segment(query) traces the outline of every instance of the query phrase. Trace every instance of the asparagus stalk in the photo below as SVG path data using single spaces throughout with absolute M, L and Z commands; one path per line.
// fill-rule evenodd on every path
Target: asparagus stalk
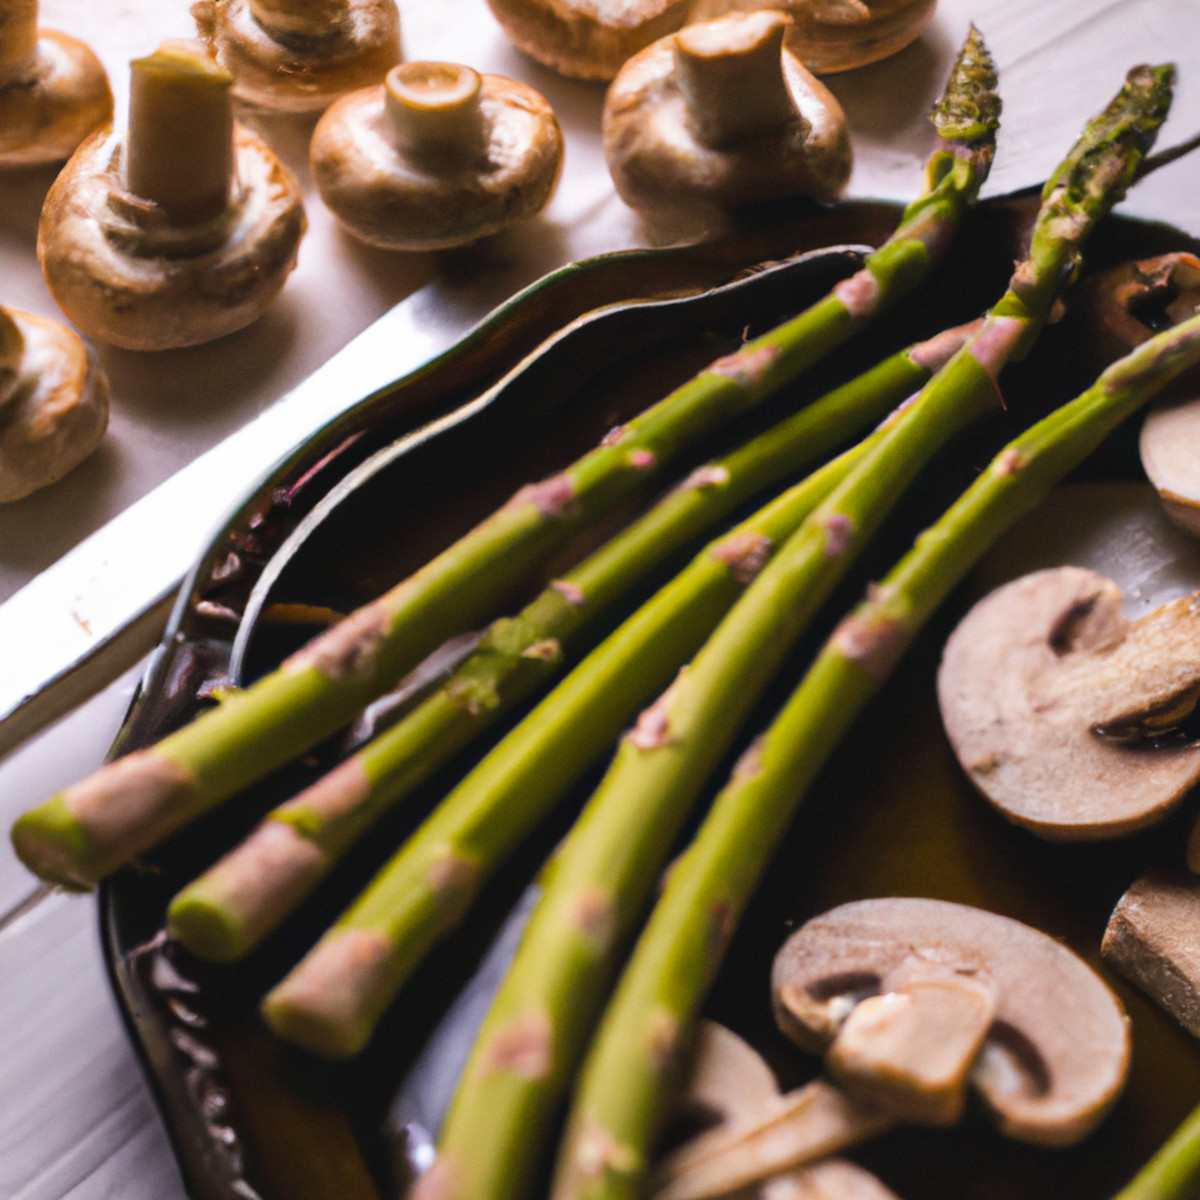
M 1078 261 L 1078 247 L 1097 219 L 1123 195 L 1167 110 L 1173 72 L 1143 68 L 1134 71 L 1108 110 L 1090 125 L 1046 190 L 1029 260 L 1018 267 L 1012 286 L 978 332 L 922 392 L 912 416 L 879 440 L 761 573 L 692 663 L 623 741 L 608 773 L 544 875 L 543 895 L 475 1044 L 441 1133 L 438 1161 L 418 1189 L 418 1196 L 511 1197 L 527 1185 L 559 1100 L 610 976 L 622 940 L 642 909 L 665 854 L 690 805 L 793 640 L 900 491 L 947 436 L 995 398 L 997 373 L 1007 359 L 1025 352 Z
M 890 409 L 919 388 L 964 341 L 971 327 L 963 327 L 904 350 L 788 418 L 739 449 L 700 468 L 648 512 L 536 598 L 515 618 L 496 621 L 485 633 L 477 650 L 456 670 L 446 684 L 402 720 L 307 789 L 271 812 L 246 840 L 176 896 L 167 914 L 172 934 L 199 956 L 223 962 L 242 957 L 294 910 L 371 824 L 460 748 L 562 666 L 562 643 L 612 606 L 658 562 L 737 509 L 752 496 L 825 453 L 867 422 L 880 420 Z
M 635 949 L 586 1059 L 568 1125 L 553 1192 L 555 1200 L 610 1200 L 637 1195 L 671 1073 L 731 935 L 786 826 L 816 774 L 871 695 L 880 687 L 925 621 L 1000 534 L 1041 502 L 1055 483 L 1080 462 L 1121 422 L 1187 367 L 1200 361 L 1200 316 L 1149 341 L 1104 372 L 1090 389 L 1002 449 L 979 479 L 916 544 L 865 602 L 840 624 L 766 734 L 748 749 L 693 841 L 673 867 L 663 893 Z M 1158 1190 L 1160 1180 L 1191 1171 L 1195 1165 L 1196 1118 L 1168 1167 L 1156 1166 L 1147 1191 L 1122 1193 L 1121 1200 L 1173 1194 Z
M 1113 1200 L 1193 1200 L 1200 1184 L 1200 1106 L 1188 1116 L 1160 1149 L 1131 1181 L 1115 1196 Z

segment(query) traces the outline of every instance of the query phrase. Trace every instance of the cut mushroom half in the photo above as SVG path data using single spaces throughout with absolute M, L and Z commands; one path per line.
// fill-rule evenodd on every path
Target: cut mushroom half
M 938 677 L 938 697 L 946 733 L 963 768 L 979 791 L 1011 821 L 1053 840 L 1096 840 L 1120 836 L 1147 826 L 1165 815 L 1200 777 L 1200 746 L 1189 725 L 1200 693 L 1200 594 L 1178 598 L 1132 622 L 1122 614 L 1122 591 L 1103 575 L 1072 566 L 1030 573 L 995 590 L 972 608 L 947 641 Z
M 691 26 L 657 42 L 628 61 L 613 82 L 606 97 L 603 120 L 605 155 L 617 191 L 631 207 L 651 213 L 686 214 L 717 212 L 751 202 L 794 196 L 809 196 L 822 201 L 836 200 L 848 180 L 852 158 L 844 113 L 832 94 L 782 45 L 787 18 L 776 12 L 741 14 Z
M 535 216 L 548 202 L 559 177 L 563 147 L 561 131 L 550 107 L 536 90 L 516 81 L 451 63 L 415 62 L 393 67 L 382 84 L 344 96 L 325 113 L 314 130 L 310 153 L 313 174 L 324 202 L 350 234 L 384 249 L 427 250 L 465 245 Z
M 165 42 L 158 51 L 132 64 L 128 136 L 105 131 L 88 139 L 71 158 L 48 193 L 39 225 L 38 252 L 49 289 L 64 312 L 89 337 L 129 349 L 158 350 L 207 342 L 251 324 L 277 295 L 294 265 L 305 222 L 299 185 L 261 139 L 233 122 L 228 75 L 195 42 Z
M 65 476 L 98 447 L 108 425 L 109 387 L 103 370 L 81 338 L 59 322 L 18 310 L 0 307 L 0 502 L 15 501 Z
M 113 100 L 106 73 L 100 61 L 84 43 L 61 32 L 37 28 L 38 0 L 0 0 L 0 167 L 25 167 L 64 161 L 94 129 L 112 120 Z
M 216 61 L 235 78 L 234 92 L 238 99 L 252 106 L 284 112 L 313 113 L 321 111 L 340 95 L 378 82 L 401 57 L 399 18 L 395 0 L 197 0 L 191 10 L 199 35 Z
M 676 1110 L 683 1121 L 701 1120 L 711 1127 L 667 1156 L 655 1171 L 650 1190 L 654 1200 L 708 1200 L 737 1190 L 740 1200 L 895 1200 L 894 1194 L 869 1172 L 846 1160 L 825 1156 L 880 1132 L 892 1122 L 874 1106 L 857 1102 L 822 1080 L 782 1096 L 768 1064 L 742 1039 L 717 1023 L 704 1021 L 699 1027 L 690 1072 Z
M 787 940 L 774 961 L 772 992 L 778 1024 L 801 1046 L 819 1052 L 848 1093 L 869 1098 L 900 1117 L 941 1123 L 960 1109 L 967 1084 L 980 1093 L 996 1125 L 1011 1138 L 1043 1145 L 1068 1145 L 1086 1137 L 1107 1112 L 1123 1087 L 1129 1063 L 1129 1035 L 1125 1014 L 1111 990 L 1079 957 L 1054 939 L 1009 918 L 954 903 L 918 898 L 881 898 L 849 903 L 810 921 Z

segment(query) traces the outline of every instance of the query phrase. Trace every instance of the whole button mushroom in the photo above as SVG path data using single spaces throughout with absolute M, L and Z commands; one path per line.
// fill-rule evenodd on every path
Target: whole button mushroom
M 395 0 L 198 0 L 191 9 L 199 33 L 216 61 L 235 78 L 234 94 L 246 104 L 287 112 L 319 112 L 344 93 L 376 82 L 401 56 L 398 13 Z
M 157 52 L 132 64 L 128 137 L 105 130 L 89 139 L 68 162 L 48 194 L 38 231 L 38 252 L 49 289 L 65 313 L 87 335 L 131 350 L 157 350 L 203 343 L 242 328 L 256 319 L 279 292 L 294 264 L 305 222 L 299 186 L 263 141 L 231 120 L 230 76 L 191 42 L 166 42 Z
M 311 167 L 323 201 L 350 233 L 373 246 L 401 250 L 431 250 L 468 244 L 536 215 L 547 203 L 558 179 L 562 156 L 562 135 L 551 108 L 537 92 L 525 85 L 497 75 L 482 75 L 463 65 L 416 61 L 392 68 L 382 85 L 352 93 L 335 103 L 318 122 L 311 143 Z
M 37 28 L 38 0 L 0 0 L 0 167 L 32 166 L 66 160 L 90 132 L 112 119 L 113 99 L 105 71 L 98 59 L 85 44 L 60 32 Z
M 1118 1097 L 1126 1078 L 1130 1053 L 1128 1023 L 1118 1000 L 1097 974 L 1063 944 L 1017 921 L 968 906 L 922 898 L 880 898 L 846 904 L 812 920 L 789 937 L 774 960 L 772 992 L 779 1027 L 807 1050 L 826 1053 L 826 1063 L 848 1090 L 877 1100 L 899 1115 L 922 1111 L 930 1088 L 930 1053 L 940 1060 L 938 1073 L 960 1090 L 971 1084 L 981 1095 L 999 1129 L 1015 1139 L 1048 1146 L 1071 1145 L 1092 1131 Z M 951 1111 L 937 1100 L 935 1114 Z
M 824 74 L 856 68 L 885 58 L 899 51 L 916 39 L 932 21 L 937 0 L 696 0 L 691 9 L 691 20 L 706 20 L 735 11 L 774 9 L 788 14 L 793 21 L 786 38 L 788 48 L 812 71 Z
M 981 793 L 1009 819 L 1048 839 L 1093 840 L 1122 836 L 1160 819 L 1200 778 L 1200 743 L 1181 732 L 1200 698 L 1200 596 L 1183 596 L 1132 622 L 1123 615 L 1121 589 L 1102 575 L 1082 568 L 1066 567 L 1033 572 L 995 590 L 974 606 L 948 639 L 938 677 L 938 698 L 947 735 L 962 766 Z
M 15 501 L 64 476 L 94 451 L 104 436 L 108 421 L 109 391 L 105 375 L 79 336 L 58 322 L 26 312 L 0 307 L 0 502 Z
M 692 26 L 657 42 L 625 63 L 606 95 L 603 120 L 605 154 L 617 192 L 633 208 L 650 212 L 684 213 L 723 210 L 753 201 L 804 195 L 824 202 L 837 199 L 849 178 L 852 156 L 844 114 L 834 97 L 782 45 L 787 18 L 775 12 L 739 14 Z

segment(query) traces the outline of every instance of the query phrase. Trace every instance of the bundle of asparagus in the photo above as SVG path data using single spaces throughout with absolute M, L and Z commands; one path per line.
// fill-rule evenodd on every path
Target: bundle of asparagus
M 1006 361 L 1024 354 L 1078 266 L 1082 241 L 1130 185 L 1169 107 L 1173 70 L 1136 68 L 1112 104 L 1089 125 L 1045 188 L 1028 255 L 979 330 L 921 392 L 911 416 L 879 439 L 769 563 L 689 666 L 623 741 L 609 772 L 543 876 L 541 898 L 479 1035 L 441 1132 L 438 1161 L 417 1194 L 463 1197 L 512 1196 L 527 1184 L 627 932 L 637 919 L 688 808 L 776 667 L 836 577 L 897 495 L 948 434 L 995 400 L 997 374 Z M 635 1178 L 643 1158 L 636 1138 L 613 1141 L 590 1123 L 580 1138 L 588 1176 Z M 688 930 L 715 953 L 726 908 L 691 909 Z M 619 1073 L 612 1084 L 635 1129 L 643 1129 L 649 1112 Z M 662 1022 L 635 1044 L 644 1055 L 656 1044 L 670 1050 L 674 1037 L 671 1011 L 653 1009 Z M 741 775 L 757 773 L 757 755 L 748 757 Z M 718 925 L 696 917 L 711 912 Z

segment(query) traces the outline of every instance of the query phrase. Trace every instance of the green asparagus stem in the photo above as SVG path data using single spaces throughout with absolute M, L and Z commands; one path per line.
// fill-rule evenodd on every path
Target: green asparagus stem
M 1088 391 L 1027 431 L 999 453 L 981 477 L 916 544 L 871 596 L 840 624 L 766 734 L 751 745 L 689 847 L 676 863 L 603 1019 L 580 1078 L 553 1190 L 555 1200 L 610 1200 L 637 1195 L 674 1067 L 733 931 L 786 826 L 816 774 L 871 695 L 881 686 L 922 625 L 1001 533 L 1040 504 L 1053 486 L 1093 451 L 1107 434 L 1186 368 L 1200 361 L 1200 316 L 1159 335 L 1107 369 Z M 1160 1200 L 1175 1194 L 1159 1188 L 1196 1170 L 1198 1115 L 1165 1161 L 1148 1168 L 1145 1179 L 1119 1200 Z
M 1113 1200 L 1193 1200 L 1200 1190 L 1200 1107 L 1197 1107 L 1185 1120 L 1133 1180 L 1115 1196 Z
M 879 420 L 894 406 L 920 388 L 969 335 L 969 326 L 904 350 L 780 423 L 733 453 L 699 468 L 646 514 L 537 597 L 515 618 L 493 622 L 476 652 L 457 669 L 446 684 L 401 721 L 306 790 L 273 811 L 248 838 L 176 897 L 169 908 L 169 928 L 178 940 L 201 957 L 225 962 L 243 956 L 292 912 L 372 823 L 459 749 L 563 665 L 562 643 L 610 608 L 659 562 L 733 512 L 751 497 L 824 454 L 868 422 Z
M 1093 223 L 1122 196 L 1170 102 L 1171 69 L 1135 69 L 1110 111 L 1087 128 L 1083 140 L 1089 145 L 1104 134 L 1105 156 L 1071 156 L 1079 165 L 1048 186 L 1034 233 L 1035 256 L 1018 268 L 1013 285 L 981 329 L 922 392 L 913 415 L 880 439 L 757 578 L 689 667 L 622 742 L 609 772 L 544 875 L 543 894 L 474 1047 L 441 1134 L 438 1160 L 416 1194 L 474 1200 L 519 1194 L 532 1175 L 551 1120 L 613 969 L 622 940 L 637 918 L 688 808 L 787 650 L 904 486 L 950 434 L 995 399 L 997 374 L 1007 359 L 1024 353 L 1046 319 Z

